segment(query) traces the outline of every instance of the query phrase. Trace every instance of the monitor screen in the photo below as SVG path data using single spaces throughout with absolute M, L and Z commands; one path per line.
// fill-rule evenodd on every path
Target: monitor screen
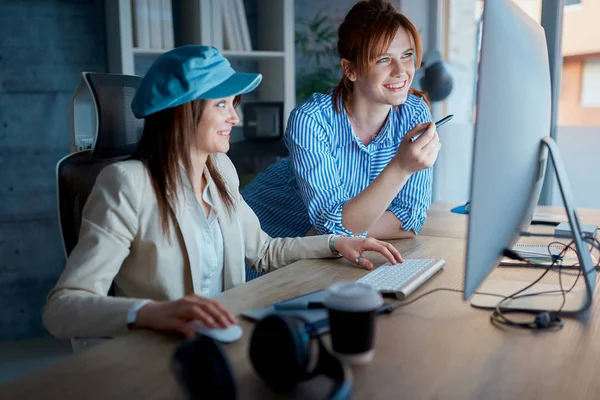
M 543 28 L 526 14 L 510 0 L 485 1 L 483 16 L 483 28 L 477 87 L 475 133 L 473 156 L 464 298 L 469 298 L 501 260 L 504 249 L 512 247 L 518 239 L 520 232 L 530 221 L 540 193 L 546 167 L 546 152 L 541 144 L 542 138 L 550 135 L 551 117 L 551 86 L 547 45 Z

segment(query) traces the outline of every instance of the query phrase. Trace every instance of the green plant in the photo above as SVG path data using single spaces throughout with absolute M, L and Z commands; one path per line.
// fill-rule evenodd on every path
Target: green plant
M 301 22 L 295 34 L 295 47 L 300 57 L 297 63 L 296 86 L 296 96 L 298 105 L 316 92 L 325 93 L 338 82 L 341 76 L 337 51 L 337 32 L 335 27 L 329 22 L 327 17 L 317 13 L 311 20 Z

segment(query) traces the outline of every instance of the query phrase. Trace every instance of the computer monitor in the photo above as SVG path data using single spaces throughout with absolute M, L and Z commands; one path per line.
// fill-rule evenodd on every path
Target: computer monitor
M 468 233 L 464 290 L 464 300 L 469 299 L 478 288 L 482 292 L 510 296 L 531 282 L 489 280 L 480 288 L 482 283 L 502 259 L 504 250 L 512 248 L 530 222 L 541 191 L 549 153 L 552 159 L 576 242 L 581 264 L 585 272 L 586 290 L 569 292 L 567 303 L 560 309 L 563 297 L 558 285 L 536 285 L 527 292 L 555 291 L 546 295 L 530 296 L 502 303 L 502 307 L 532 310 L 556 310 L 576 312 L 589 306 L 595 280 L 595 273 L 589 252 L 585 250 L 579 228 L 579 219 L 574 209 L 563 166 L 555 142 L 549 137 L 551 122 L 551 88 L 548 55 L 544 29 L 510 0 L 485 1 L 483 16 L 483 28 L 478 80 Z M 475 294 L 471 302 L 473 306 L 494 308 L 502 298 Z

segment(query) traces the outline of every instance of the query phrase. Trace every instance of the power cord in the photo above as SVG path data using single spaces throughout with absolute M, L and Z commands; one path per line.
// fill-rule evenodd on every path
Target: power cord
M 504 297 L 497 305 L 490 317 L 490 322 L 496 326 L 500 326 L 504 325 L 524 329 L 559 329 L 563 327 L 563 323 L 558 316 L 566 301 L 566 294 L 563 288 L 561 275 L 562 267 L 562 260 L 567 249 L 572 245 L 568 244 L 557 256 L 552 257 L 552 262 L 539 277 L 527 286 L 511 295 Z M 533 321 L 524 322 L 520 322 L 510 318 L 506 315 L 512 313 L 527 314 L 531 314 L 531 311 L 503 308 L 502 305 L 507 301 L 522 298 L 528 295 L 520 295 L 541 281 L 558 262 L 559 266 L 559 291 L 562 295 L 563 299 L 558 311 L 554 312 L 550 311 L 534 312 L 536 314 Z M 531 262 L 514 251 L 506 249 L 503 256 L 525 262 L 528 265 L 533 265 Z M 543 294 L 539 292 L 528 294 L 529 296 Z M 551 244 L 547 246 L 549 254 L 551 254 Z M 578 274 L 576 281 L 579 277 Z
M 562 264 L 562 260 L 566 252 L 570 249 L 578 255 L 577 250 L 573 248 L 574 240 L 567 245 L 560 242 L 553 242 L 548 245 L 548 251 L 550 255 L 552 246 L 560 245 L 564 247 L 558 255 L 554 257 L 551 265 L 546 269 L 542 275 L 531 284 L 512 295 L 508 296 L 498 303 L 491 317 L 491 323 L 498 325 L 505 325 L 528 329 L 559 329 L 563 327 L 563 323 L 559 316 L 566 302 L 566 294 L 572 291 L 575 287 L 582 273 L 582 268 L 579 264 L 577 275 L 571 287 L 566 290 L 563 288 L 562 275 L 564 267 Z M 561 292 L 563 298 L 561 305 L 557 311 L 549 311 L 535 312 L 535 319 L 531 322 L 518 322 L 508 318 L 505 314 L 514 313 L 522 313 L 525 311 L 510 309 L 505 309 L 500 306 L 508 300 L 520 298 L 527 296 L 531 296 Z M 560 290 L 539 292 L 526 295 L 519 295 L 537 283 L 553 268 L 556 263 L 558 263 L 559 281 Z M 600 242 L 594 237 L 590 235 L 582 235 L 584 242 L 591 244 L 595 248 L 600 249 Z M 600 257 L 596 266 L 590 270 L 583 271 L 586 276 L 600 266 Z M 530 265 L 533 264 L 527 260 L 520 257 L 516 253 L 516 256 Z M 572 267 L 578 266 L 575 263 Z M 532 313 L 527 311 L 524 313 Z M 511 256 L 511 254 L 506 255 Z
M 549 254 L 552 254 L 551 249 L 554 246 L 564 246 L 562 250 L 556 255 L 552 256 L 553 261 L 537 279 L 530 284 L 509 296 L 475 291 L 475 294 L 499 297 L 503 298 L 497 305 L 490 317 L 491 323 L 497 326 L 510 326 L 523 329 L 540 330 L 554 330 L 561 329 L 564 325 L 559 316 L 566 302 L 566 295 L 574 289 L 582 273 L 581 267 L 579 268 L 574 282 L 568 289 L 564 289 L 562 278 L 563 269 L 567 268 L 561 264 L 564 256 L 569 249 L 573 251 L 578 255 L 577 250 L 573 248 L 574 240 L 567 244 L 555 241 L 548 245 Z M 506 301 L 552 293 L 561 293 L 563 298 L 561 305 L 557 311 L 534 311 L 510 309 L 501 307 Z M 559 282 L 559 290 L 553 290 L 533 293 L 521 294 L 541 281 L 558 264 Z M 427 296 L 436 292 L 445 291 L 463 293 L 463 290 L 451 288 L 436 288 L 422 294 L 409 301 L 397 305 L 389 313 L 398 308 L 406 307 Z M 522 257 L 513 250 L 507 249 L 504 252 L 504 256 L 525 262 L 529 266 L 534 266 L 540 268 L 539 264 L 532 263 L 526 258 Z M 507 317 L 511 313 L 531 314 L 535 313 L 534 321 L 524 322 L 520 322 Z M 583 235 L 584 242 L 590 244 L 595 248 L 600 251 L 600 241 L 591 235 Z M 595 267 L 600 269 L 600 256 Z M 592 272 L 594 269 L 587 271 L 583 271 L 586 275 Z M 578 265 L 575 264 L 569 267 L 574 267 Z
M 582 235 L 584 241 L 587 242 L 593 246 L 596 250 L 600 251 L 600 242 L 595 236 L 587 232 Z M 600 263 L 600 262 L 598 263 L 599 265 Z

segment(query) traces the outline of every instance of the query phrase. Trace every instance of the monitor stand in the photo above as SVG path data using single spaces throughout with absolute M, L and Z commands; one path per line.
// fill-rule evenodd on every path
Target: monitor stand
M 551 137 L 546 137 L 541 140 L 540 157 L 544 157 L 546 148 L 551 159 L 573 236 L 573 240 L 578 256 L 581 273 L 579 279 L 583 279 L 586 287 L 576 287 L 571 291 L 565 294 L 565 305 L 561 308 L 563 297 L 560 285 L 536 284 L 522 294 L 549 292 L 548 293 L 508 300 L 502 304 L 502 309 L 511 309 L 533 311 L 556 311 L 561 310 L 561 314 L 567 315 L 579 313 L 586 310 L 590 307 L 596 282 L 596 271 L 589 251 L 583 240 L 580 220 L 573 203 L 572 194 L 565 169 L 556 143 Z M 476 292 L 495 294 L 493 295 L 476 294 L 472 297 L 471 306 L 479 308 L 495 308 L 502 298 L 497 295 L 506 296 L 511 295 L 530 284 L 531 282 L 499 280 L 487 280 Z M 569 288 L 570 284 L 563 284 L 564 291 Z

